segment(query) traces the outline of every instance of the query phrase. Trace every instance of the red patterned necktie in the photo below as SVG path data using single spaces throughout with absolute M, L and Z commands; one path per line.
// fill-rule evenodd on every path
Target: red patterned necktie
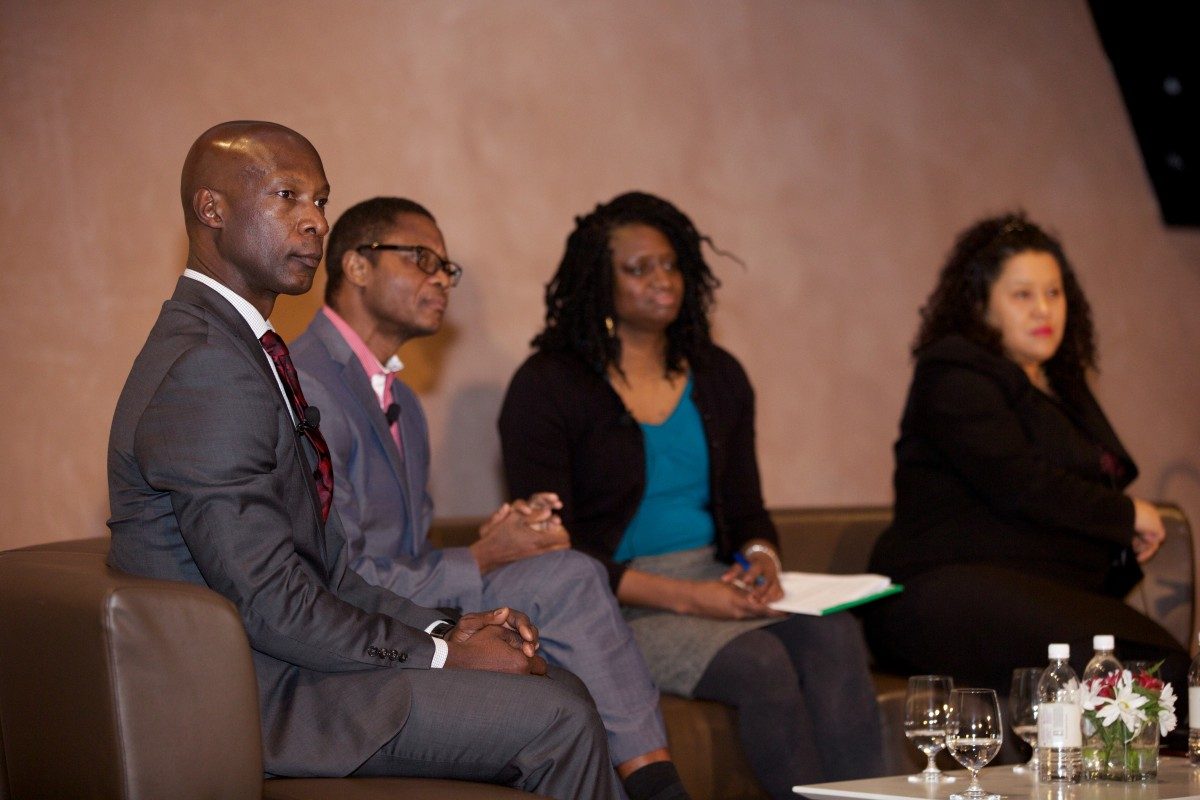
M 275 365 L 289 396 L 299 422 L 297 430 L 306 436 L 318 455 L 317 466 L 313 473 L 321 506 L 321 514 L 324 521 L 328 520 L 333 496 L 333 475 L 330 451 L 324 438 L 317 427 L 319 419 L 309 420 L 310 408 L 305 400 L 296 371 L 286 346 L 281 337 L 272 330 L 268 330 L 260 338 L 261 343 Z

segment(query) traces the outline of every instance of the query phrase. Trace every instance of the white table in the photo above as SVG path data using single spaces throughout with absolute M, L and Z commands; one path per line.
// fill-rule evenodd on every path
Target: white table
M 1077 784 L 1039 783 L 1033 775 L 1013 773 L 1011 765 L 986 768 L 980 772 L 980 784 L 988 792 L 1002 795 L 1009 800 L 1183 800 L 1187 798 L 1200 798 L 1200 767 L 1192 768 L 1185 758 L 1161 757 L 1157 781 L 1137 782 L 1088 781 Z M 906 775 L 792 787 L 798 795 L 809 798 L 854 798 L 860 800 L 947 800 L 951 793 L 964 791 L 969 782 L 969 773 L 963 770 L 948 773 L 958 778 L 955 782 L 934 784 L 910 783 Z

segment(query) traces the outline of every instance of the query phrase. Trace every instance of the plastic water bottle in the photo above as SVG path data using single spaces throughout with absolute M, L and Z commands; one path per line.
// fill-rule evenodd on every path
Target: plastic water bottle
M 1086 682 L 1095 678 L 1102 678 L 1114 672 L 1119 673 L 1122 669 L 1122 665 L 1114 656 L 1115 639 L 1113 635 L 1095 635 L 1093 639 L 1094 655 L 1086 665 L 1082 680 Z
M 1039 704 L 1038 717 L 1038 780 L 1042 781 L 1075 783 L 1080 781 L 1082 770 L 1082 744 L 1080 690 L 1077 677 L 1068 662 L 1070 651 L 1069 644 L 1055 643 L 1047 648 L 1050 661 L 1039 682 L 1038 689 Z
M 1188 721 L 1189 729 L 1188 746 L 1189 760 L 1194 765 L 1200 765 L 1200 653 L 1192 663 L 1188 675 Z
M 1118 678 L 1123 667 L 1113 654 L 1115 643 L 1113 635 L 1095 635 L 1093 639 L 1094 654 L 1085 667 L 1082 678 L 1085 685 L 1093 681 L 1101 681 L 1115 674 Z M 1082 720 L 1084 742 L 1087 746 L 1083 760 L 1083 778 L 1089 780 L 1102 778 L 1104 771 L 1104 761 L 1103 748 L 1094 746 L 1102 741 L 1098 736 L 1097 726 L 1085 716 Z

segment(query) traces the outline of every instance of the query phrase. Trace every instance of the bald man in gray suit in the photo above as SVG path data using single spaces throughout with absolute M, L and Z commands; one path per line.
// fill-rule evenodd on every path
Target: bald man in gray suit
M 184 164 L 181 189 L 189 243 L 187 268 L 136 360 L 117 405 L 109 444 L 111 566 L 135 574 L 207 585 L 234 603 L 246 627 L 258 682 L 266 770 L 273 775 L 402 775 L 461 778 L 502 783 L 557 798 L 616 797 L 603 729 L 589 698 L 573 675 L 547 667 L 536 651 L 538 633 L 523 614 L 509 609 L 465 614 L 456 621 L 367 583 L 347 567 L 347 550 L 337 512 L 329 509 L 337 486 L 317 421 L 305 403 L 287 352 L 267 321 L 278 294 L 301 294 L 310 288 L 328 228 L 324 215 L 328 187 L 319 156 L 310 143 L 296 132 L 268 122 L 234 122 L 215 126 L 196 140 Z

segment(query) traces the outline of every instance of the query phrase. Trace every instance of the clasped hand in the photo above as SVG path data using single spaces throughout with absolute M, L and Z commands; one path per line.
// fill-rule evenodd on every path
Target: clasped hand
M 448 652 L 444 667 L 493 671 L 515 674 L 546 675 L 546 661 L 536 653 L 539 647 L 538 630 L 524 613 L 505 607 L 488 612 L 465 613 L 446 637 Z
M 536 652 L 539 646 L 537 630 L 524 613 L 508 608 L 500 608 L 493 611 L 464 614 L 446 639 L 449 648 L 445 666 L 522 674 L 545 675 L 546 663 Z M 569 548 L 570 539 L 555 512 L 563 506 L 556 494 L 539 492 L 528 499 L 503 504 L 480 528 L 480 539 L 469 547 L 483 574 L 506 564 L 543 553 Z
M 563 506 L 555 493 L 538 493 L 525 500 L 502 504 L 480 528 L 480 539 L 471 545 L 470 549 L 483 575 L 506 564 L 545 553 L 570 548 L 569 535 L 556 512 Z

